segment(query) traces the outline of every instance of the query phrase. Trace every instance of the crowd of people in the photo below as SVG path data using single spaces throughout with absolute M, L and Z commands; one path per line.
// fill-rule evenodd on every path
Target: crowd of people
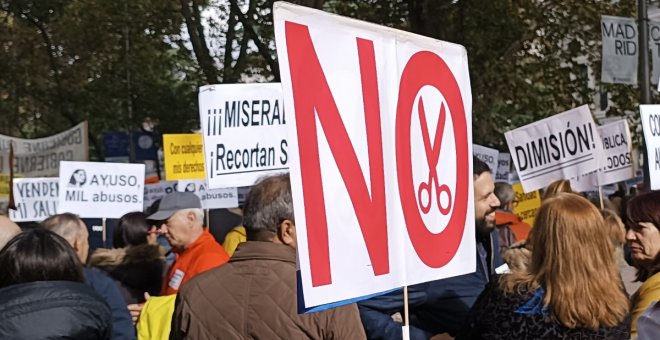
M 606 210 L 571 189 L 569 181 L 557 181 L 544 190 L 541 206 L 531 227 L 511 212 L 517 203 L 511 185 L 495 182 L 488 166 L 475 157 L 472 161 L 476 236 L 475 272 L 420 284 L 352 303 L 310 313 L 299 313 L 295 222 L 289 175 L 283 174 L 263 178 L 252 187 L 242 207 L 242 220 L 220 241 L 204 224 L 204 215 L 199 198 L 190 192 L 171 192 L 147 212 L 133 212 L 121 217 L 113 232 L 112 248 L 89 251 L 89 229 L 77 215 L 66 213 L 51 216 L 36 227 L 22 230 L 5 216 L 0 217 L 0 339 L 10 339 L 403 339 L 404 295 L 407 295 L 410 339 L 660 339 L 660 201 L 660 192 L 643 192 L 630 197 L 621 197 Z M 622 277 L 622 268 L 633 266 L 641 286 L 635 291 L 626 291 L 628 278 Z M 173 260 L 168 260 L 168 253 L 176 254 Z

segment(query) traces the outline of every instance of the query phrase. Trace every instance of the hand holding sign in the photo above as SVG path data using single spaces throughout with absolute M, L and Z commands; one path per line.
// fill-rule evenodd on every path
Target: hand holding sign
M 418 111 L 425 150 L 429 167 L 429 177 L 428 182 L 422 182 L 418 189 L 418 198 L 421 209 L 425 214 L 429 213 L 432 203 L 432 192 L 435 187 L 436 198 L 438 207 L 441 214 L 446 215 L 451 211 L 451 191 L 445 183 L 440 186 L 436 169 L 441 149 L 441 145 L 445 122 L 445 109 L 444 104 L 441 104 L 440 113 L 433 145 L 431 145 L 424 107 L 423 101 L 420 97 Z M 444 192 L 448 197 L 447 207 L 443 207 L 441 200 L 441 194 Z M 424 196 L 428 197 L 425 204 Z

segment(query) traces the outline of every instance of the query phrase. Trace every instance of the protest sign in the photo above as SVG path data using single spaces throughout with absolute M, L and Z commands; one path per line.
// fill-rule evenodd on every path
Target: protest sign
M 211 189 L 253 185 L 260 176 L 287 171 L 289 164 L 289 146 L 286 129 L 286 117 L 282 101 L 282 89 L 279 83 L 258 84 L 230 84 L 202 86 L 199 90 L 200 119 L 202 124 L 207 181 Z
M 512 185 L 515 195 L 514 203 L 513 213 L 519 217 L 525 222 L 531 226 L 533 226 L 536 214 L 542 203 L 540 194 L 538 190 L 529 192 L 526 193 L 520 183 L 516 183 Z
M 498 160 L 499 150 L 494 149 L 475 144 L 473 144 L 473 155 L 475 156 L 487 164 L 491 170 L 491 173 L 494 174 L 498 171 Z
M 14 180 L 13 184 L 14 188 L 14 197 L 17 209 L 15 210 L 9 210 L 9 216 L 12 221 L 16 222 L 37 221 L 41 221 L 50 216 L 57 214 L 59 189 L 58 178 L 23 178 Z
M 204 152 L 202 134 L 163 134 L 165 169 L 165 179 L 169 181 L 184 179 L 205 179 Z
M 637 25 L 634 19 L 628 18 L 609 16 L 603 15 L 601 21 L 602 47 L 602 68 L 601 81 L 605 83 L 637 84 L 638 46 Z
M 84 218 L 119 218 L 126 213 L 136 211 L 142 211 L 143 207 L 145 169 L 143 164 L 108 163 L 92 162 L 65 162 L 60 162 L 59 195 L 59 211 L 75 213 Z
M 584 105 L 580 107 L 555 115 L 517 129 L 506 132 L 505 135 L 510 152 L 522 184 L 527 193 L 544 187 L 557 179 L 568 179 L 597 170 L 600 166 L 600 160 L 603 155 L 603 148 L 598 136 L 598 132 L 588 106 Z
M 145 184 L 143 204 L 145 210 L 151 206 L 154 202 L 160 199 L 166 195 L 172 192 L 177 191 L 177 181 L 160 181 L 156 183 L 151 183 Z
M 649 44 L 651 51 L 652 70 L 651 75 L 651 83 L 660 85 L 659 79 L 660 77 L 660 22 L 653 21 L 649 21 Z
M 238 194 L 236 188 L 208 189 L 206 182 L 203 180 L 179 180 L 176 189 L 181 192 L 193 192 L 200 198 L 201 204 L 203 209 L 213 209 L 238 207 Z
M 598 181 L 600 185 L 605 185 L 627 180 L 634 177 L 634 172 L 632 150 L 632 142 L 629 127 L 626 119 L 622 119 L 599 127 L 598 129 L 604 152 L 603 162 Z
M 461 46 L 277 1 L 274 8 L 276 42 L 287 117 L 292 192 L 296 220 L 299 264 L 305 308 L 367 295 L 407 285 L 473 272 L 476 264 L 473 195 L 471 167 L 471 125 L 471 97 L 466 50 Z
M 660 105 L 640 105 L 640 112 L 642 125 L 643 129 L 647 155 L 651 190 L 660 190 Z
M 498 158 L 498 164 L 497 171 L 495 177 L 495 182 L 505 182 L 510 183 L 510 177 L 511 155 L 508 153 L 499 153 Z
M 87 122 L 82 122 L 74 127 L 58 134 L 48 137 L 36 139 L 23 139 L 0 135 L 0 173 L 9 174 L 9 146 L 12 142 L 14 146 L 14 174 L 20 174 L 25 177 L 58 176 L 59 166 L 59 161 L 84 161 L 88 159 L 88 141 Z

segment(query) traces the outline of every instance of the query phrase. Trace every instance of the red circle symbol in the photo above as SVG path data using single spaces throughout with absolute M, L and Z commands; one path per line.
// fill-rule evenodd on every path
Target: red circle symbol
M 436 54 L 425 50 L 414 54 L 407 63 L 401 76 L 396 116 L 396 134 L 397 174 L 400 199 L 409 236 L 416 252 L 423 263 L 432 268 L 439 268 L 447 264 L 455 255 L 459 248 L 465 226 L 469 195 L 469 184 L 472 177 L 469 170 L 468 135 L 464 106 L 459 86 L 453 74 L 445 62 Z M 452 209 L 449 221 L 443 231 L 437 234 L 430 232 L 423 221 L 418 200 L 418 192 L 414 186 L 412 174 L 411 125 L 413 108 L 416 97 L 422 87 L 429 85 L 435 88 L 444 95 L 452 120 L 452 128 L 456 149 L 456 173 L 455 192 L 453 196 L 443 184 L 442 189 L 447 191 Z M 429 183 L 435 180 L 435 185 L 439 186 L 437 175 L 431 179 L 432 174 L 436 171 L 433 160 L 429 158 L 435 152 L 439 152 L 442 137 L 439 142 L 432 146 L 432 150 L 425 150 L 430 168 Z M 437 130 L 436 134 L 442 136 L 442 130 Z M 441 114 L 442 123 L 444 128 L 444 119 Z M 426 123 L 420 120 L 420 125 Z

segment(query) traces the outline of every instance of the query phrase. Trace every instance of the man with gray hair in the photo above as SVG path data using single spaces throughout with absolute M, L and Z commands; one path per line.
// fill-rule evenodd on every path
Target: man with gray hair
M 167 276 L 163 283 L 162 295 L 176 294 L 181 286 L 196 275 L 226 263 L 229 257 L 221 245 L 216 242 L 214 238 L 203 224 L 204 216 L 200 200 L 196 195 L 190 192 L 173 192 L 162 198 L 157 211 L 148 217 L 148 220 L 160 221 L 156 224 L 160 226 L 160 233 L 166 237 L 173 250 L 177 255 L 176 259 L 170 268 Z
M 234 254 L 226 265 L 211 270 L 192 279 L 178 293 L 169 339 L 208 339 L 216 337 L 228 339 L 364 339 L 365 335 L 356 305 L 350 304 L 323 311 L 298 315 L 297 301 L 296 256 L 296 232 L 289 174 L 265 177 L 253 186 L 244 204 L 243 221 L 247 236 L 247 242 L 239 244 Z
M 531 227 L 517 216 L 513 212 L 514 207 L 518 204 L 518 200 L 512 186 L 505 182 L 496 182 L 494 192 L 500 201 L 500 206 L 495 215 L 495 222 L 499 232 L 499 250 L 501 255 L 518 241 L 526 240 L 531 229 Z
M 129 310 L 118 288 L 112 279 L 99 270 L 86 267 L 83 267 L 83 272 L 86 284 L 92 288 L 110 307 L 112 318 L 112 339 L 135 339 L 136 337 Z M 40 223 L 44 228 L 51 231 L 65 239 L 73 248 L 80 260 L 84 265 L 87 259 L 89 248 L 89 233 L 85 224 L 77 215 L 70 213 L 62 213 L 49 217 Z

